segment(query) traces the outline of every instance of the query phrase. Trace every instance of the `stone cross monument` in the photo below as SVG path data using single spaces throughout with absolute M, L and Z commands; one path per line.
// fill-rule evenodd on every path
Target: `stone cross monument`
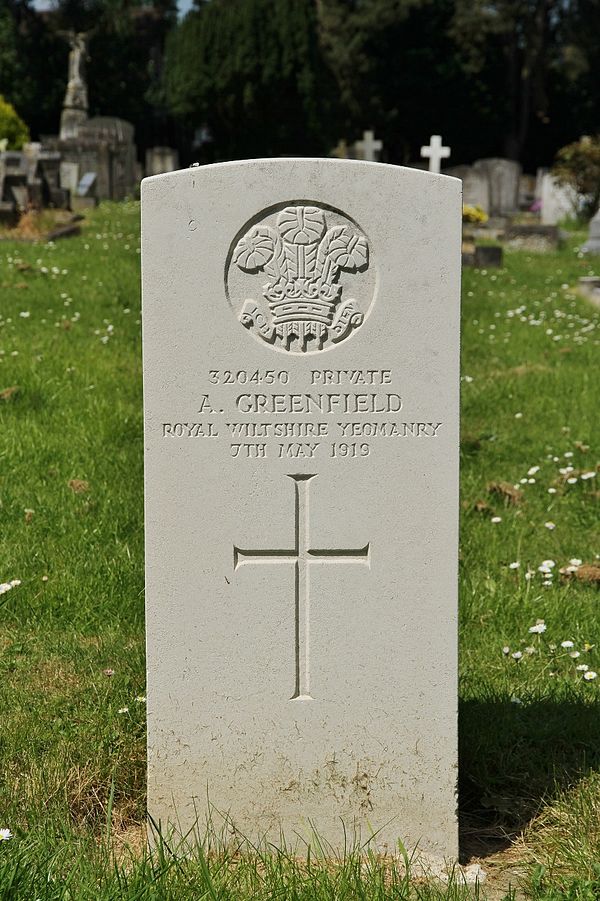
M 367 161 L 378 161 L 378 155 L 383 148 L 382 140 L 375 139 L 373 130 L 366 130 L 363 134 L 363 140 L 356 142 L 355 147 L 357 152 L 362 160 Z
M 450 156 L 451 147 L 443 146 L 441 136 L 437 135 L 432 135 L 430 139 L 430 144 L 421 147 L 421 157 L 429 159 L 429 172 L 440 174 L 441 160 Z
M 61 116 L 60 136 L 62 140 L 77 137 L 79 127 L 88 120 L 88 103 L 87 86 L 85 78 L 85 65 L 87 54 L 87 41 L 89 33 L 76 33 L 72 31 L 67 34 L 70 45 L 68 83 Z

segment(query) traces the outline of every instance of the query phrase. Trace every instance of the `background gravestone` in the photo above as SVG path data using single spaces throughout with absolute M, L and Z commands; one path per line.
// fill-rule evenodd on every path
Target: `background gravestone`
M 578 197 L 577 193 L 572 187 L 565 185 L 560 185 L 548 171 L 541 177 L 541 222 L 545 225 L 555 225 L 565 218 L 573 218 L 577 215 Z
M 457 704 L 456 621 L 458 477 L 458 390 L 461 193 L 459 180 L 394 166 L 337 160 L 273 159 L 197 167 L 144 180 L 142 190 L 145 430 L 149 813 L 166 833 L 225 815 L 249 839 L 310 841 L 314 830 L 335 848 L 372 837 L 372 847 L 397 852 L 397 840 L 439 857 L 456 855 Z
M 512 214 L 518 210 L 519 192 L 519 183 L 522 170 L 520 164 L 512 160 L 497 158 L 477 160 L 473 167 L 474 172 L 486 176 L 489 182 L 490 198 L 489 214 L 493 216 L 503 216 Z
M 179 153 L 175 148 L 160 146 L 147 149 L 145 158 L 146 162 L 146 175 L 150 176 L 164 173 L 175 170 L 179 168 Z
M 463 186 L 463 205 L 480 207 L 484 212 L 489 213 L 490 207 L 490 190 L 489 181 L 487 175 L 483 173 L 474 171 L 472 166 L 460 166 L 450 167 L 444 170 L 444 174 L 461 179 Z
M 61 162 L 59 167 L 60 175 L 60 186 L 61 188 L 69 191 L 72 196 L 75 192 L 79 181 L 79 165 L 75 162 Z

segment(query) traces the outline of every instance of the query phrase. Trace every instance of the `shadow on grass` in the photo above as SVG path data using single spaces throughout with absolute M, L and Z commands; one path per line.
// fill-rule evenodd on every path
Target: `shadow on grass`
M 485 857 L 507 848 L 516 835 L 537 815 L 541 806 L 561 790 L 575 784 L 589 772 L 600 770 L 600 705 L 576 700 L 546 701 L 517 704 L 504 697 L 483 701 L 473 700 L 461 702 L 459 709 L 459 812 L 461 861 L 475 856 Z

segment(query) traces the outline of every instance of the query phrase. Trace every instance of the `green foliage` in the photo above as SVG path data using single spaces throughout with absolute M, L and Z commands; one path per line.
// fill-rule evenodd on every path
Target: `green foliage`
M 61 77 L 66 69 L 66 60 L 62 41 L 53 33 L 44 19 L 26 2 L 15 0 L 4 0 L 0 5 L 0 92 L 19 112 L 36 136 L 41 132 L 51 133 L 57 128 L 64 87 Z
M 581 208 L 585 217 L 589 219 L 596 213 L 600 204 L 600 135 L 591 137 L 587 136 L 560 149 L 558 153 L 552 172 L 559 183 L 574 188 L 581 200 Z
M 318 39 L 314 0 L 212 0 L 187 16 L 170 38 L 167 49 L 165 82 L 167 99 L 173 113 L 194 127 L 206 124 L 212 133 L 218 158 L 326 153 L 336 141 L 336 124 L 333 118 L 335 86 L 322 54 Z
M 9 103 L 0 94 L 0 140 L 4 139 L 8 139 L 8 149 L 18 150 L 30 139 L 28 127 L 19 116 L 13 106 Z

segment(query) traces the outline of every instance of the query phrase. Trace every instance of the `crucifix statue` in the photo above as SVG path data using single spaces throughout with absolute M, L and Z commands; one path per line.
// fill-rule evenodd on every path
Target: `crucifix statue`
M 90 32 L 77 32 L 71 31 L 61 33 L 69 42 L 70 48 L 68 64 L 68 82 L 61 117 L 60 138 L 65 139 L 77 137 L 78 129 L 88 119 L 88 99 L 85 68 L 87 57 L 87 44 Z
M 88 34 L 82 32 L 76 33 L 71 31 L 69 34 L 70 47 L 69 60 L 69 82 L 74 81 L 79 81 L 85 83 L 85 66 Z

